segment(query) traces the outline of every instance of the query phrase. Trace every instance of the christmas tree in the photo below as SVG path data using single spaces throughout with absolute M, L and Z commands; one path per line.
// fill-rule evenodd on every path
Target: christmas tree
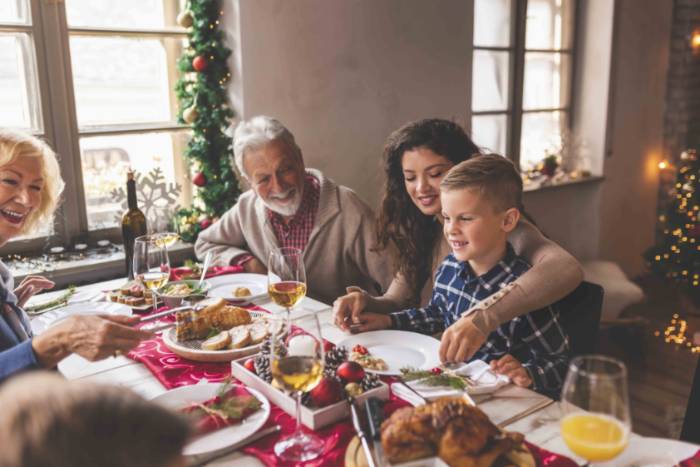
M 179 25 L 188 29 L 188 45 L 177 63 L 181 74 L 175 89 L 180 105 L 179 122 L 191 125 L 192 135 L 184 154 L 193 174 L 192 181 L 196 188 L 195 200 L 192 207 L 179 210 L 176 216 L 177 228 L 183 241 L 193 242 L 200 231 L 208 227 L 235 203 L 240 193 L 238 181 L 231 168 L 230 159 L 232 140 L 225 132 L 234 114 L 228 103 L 226 85 L 231 76 L 226 61 L 232 52 L 224 45 L 223 34 L 219 29 L 221 14 L 221 2 L 217 0 L 190 0 L 177 19 Z
M 659 230 L 657 244 L 649 249 L 644 255 L 653 272 L 674 282 L 689 292 L 695 302 L 700 304 L 700 192 L 698 185 L 700 181 L 700 162 L 695 151 L 690 150 L 682 153 L 675 183 L 670 194 L 670 202 L 665 212 L 659 215 Z

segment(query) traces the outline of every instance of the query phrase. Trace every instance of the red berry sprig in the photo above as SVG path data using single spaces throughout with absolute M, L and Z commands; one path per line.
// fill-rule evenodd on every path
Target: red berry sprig
M 438 367 L 435 367 L 431 369 L 431 373 L 434 375 L 439 375 L 443 373 L 443 371 L 442 369 Z
M 352 348 L 352 352 L 358 353 L 358 354 L 362 355 L 366 355 L 369 353 L 367 348 L 359 344 L 357 344 Z

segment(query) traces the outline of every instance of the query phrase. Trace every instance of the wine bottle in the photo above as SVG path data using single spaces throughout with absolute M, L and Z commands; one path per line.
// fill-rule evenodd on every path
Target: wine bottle
M 142 211 L 138 209 L 136 193 L 136 187 L 133 170 L 129 170 L 127 174 L 127 195 L 128 209 L 122 218 L 122 232 L 125 256 L 127 277 L 130 281 L 134 278 L 133 267 L 133 255 L 135 238 L 147 234 L 146 220 Z

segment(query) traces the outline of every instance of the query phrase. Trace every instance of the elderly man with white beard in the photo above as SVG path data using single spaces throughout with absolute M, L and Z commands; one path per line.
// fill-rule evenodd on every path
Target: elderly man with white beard
M 351 284 L 379 294 L 385 290 L 393 276 L 389 254 L 373 251 L 376 240 L 374 212 L 351 189 L 337 184 L 317 170 L 305 168 L 302 153 L 291 132 L 277 120 L 266 116 L 258 116 L 238 124 L 234 136 L 234 161 L 236 168 L 251 188 L 240 196 L 237 202 L 222 218 L 200 234 L 195 246 L 196 255 L 201 258 L 211 251 L 217 265 L 241 265 L 246 272 L 265 274 L 268 255 L 271 250 L 278 247 L 294 247 L 302 249 L 307 278 L 308 295 L 327 303 L 346 293 L 346 287 Z

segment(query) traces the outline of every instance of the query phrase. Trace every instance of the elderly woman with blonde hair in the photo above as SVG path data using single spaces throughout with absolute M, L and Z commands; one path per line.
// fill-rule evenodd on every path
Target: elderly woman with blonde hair
M 0 388 L 0 406 L 4 407 L 0 415 L 0 467 L 76 467 L 85 466 L 114 467 L 182 467 L 186 465 L 182 452 L 190 434 L 189 424 L 181 416 L 142 398 L 127 388 L 101 385 L 84 381 L 67 381 L 46 371 L 16 377 Z
M 39 336 L 33 336 L 27 315 L 22 308 L 28 298 L 38 291 L 55 285 L 50 281 L 40 276 L 29 276 L 16 289 L 10 271 L 0 261 L 0 382 L 17 372 L 33 368 L 54 368 L 60 360 L 72 353 L 76 353 L 90 360 L 102 359 L 115 353 L 127 351 L 152 334 L 130 327 L 139 319 L 130 317 L 72 316 L 51 327 Z M 0 247 L 16 237 L 35 231 L 51 222 L 64 185 L 55 153 L 48 145 L 34 137 L 17 132 L 0 129 Z

